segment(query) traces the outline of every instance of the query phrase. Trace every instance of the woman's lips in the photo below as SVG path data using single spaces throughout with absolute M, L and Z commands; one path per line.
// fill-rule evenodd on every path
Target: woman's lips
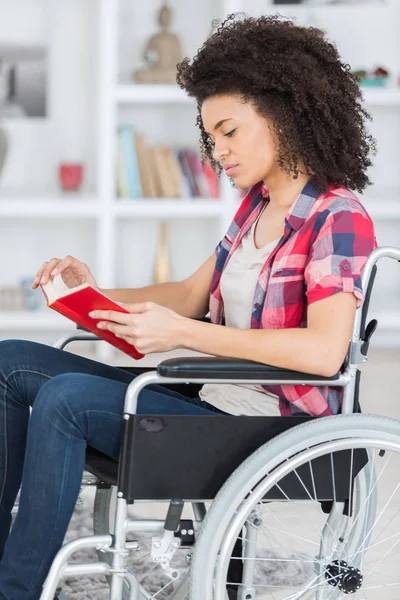
M 237 167 L 239 165 L 232 165 L 234 166 L 227 167 L 225 171 L 227 175 L 227 176 L 231 176 L 234 171 Z

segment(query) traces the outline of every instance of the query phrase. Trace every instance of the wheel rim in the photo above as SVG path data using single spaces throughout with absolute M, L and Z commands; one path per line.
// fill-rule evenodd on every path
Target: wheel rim
M 395 480 L 387 501 L 382 497 L 374 520 L 377 487 L 390 463 L 396 462 L 400 468 L 400 445 L 396 442 L 384 442 L 380 439 L 365 438 L 361 439 L 343 439 L 316 446 L 286 461 L 264 477 L 238 507 L 230 523 L 220 549 L 215 572 L 214 597 L 218 600 L 226 598 L 227 571 L 234 543 L 243 530 L 247 540 L 249 530 L 256 528 L 258 537 L 268 538 L 268 544 L 276 546 L 254 560 L 255 564 L 264 561 L 264 566 L 282 566 L 283 562 L 292 567 L 291 575 L 286 568 L 286 578 L 292 583 L 281 586 L 271 577 L 268 584 L 253 584 L 243 589 L 243 599 L 261 598 L 276 600 L 333 600 L 350 596 L 370 600 L 382 600 L 391 599 L 400 592 L 400 579 L 393 566 L 393 557 L 400 548 L 400 485 Z M 310 514 L 310 504 L 319 505 L 312 496 L 308 501 L 296 503 L 297 514 L 293 510 L 295 502 L 259 503 L 265 494 L 289 472 L 324 454 L 347 450 L 354 452 L 358 448 L 369 448 L 369 464 L 358 476 L 352 495 L 354 509 L 352 517 L 338 518 L 334 527 L 329 525 L 331 536 L 336 542 L 336 547 L 321 548 L 317 541 L 323 531 L 324 517 L 310 521 L 301 511 Z M 300 535 L 298 531 L 304 530 L 304 522 L 310 522 L 309 536 Z M 254 515 L 261 516 L 262 526 L 254 526 Z M 381 552 L 389 566 L 385 568 L 376 552 Z M 387 451 L 384 457 L 379 456 L 382 450 Z M 283 529 L 286 520 L 290 525 Z M 315 548 L 313 552 L 309 552 L 310 546 Z M 373 476 L 378 465 L 380 470 Z M 366 561 L 370 553 L 369 565 Z M 344 535 L 344 541 L 338 541 Z

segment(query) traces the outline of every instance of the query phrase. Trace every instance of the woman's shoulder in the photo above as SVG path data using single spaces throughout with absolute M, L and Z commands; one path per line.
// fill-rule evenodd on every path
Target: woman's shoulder
M 343 213 L 349 213 L 361 215 L 370 221 L 371 218 L 366 208 L 360 199 L 350 190 L 344 186 L 330 186 L 327 191 L 318 197 L 315 208 L 318 213 L 325 213 L 334 216 Z

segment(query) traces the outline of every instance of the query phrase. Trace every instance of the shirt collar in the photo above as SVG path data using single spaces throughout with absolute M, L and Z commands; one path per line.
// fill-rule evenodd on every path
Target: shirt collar
M 299 195 L 291 207 L 285 219 L 285 220 L 293 230 L 299 230 L 307 218 L 316 200 L 319 196 L 320 192 L 316 186 L 309 181 L 308 181 Z M 268 199 L 269 195 L 268 189 L 266 187 L 263 183 L 261 191 L 263 199 Z

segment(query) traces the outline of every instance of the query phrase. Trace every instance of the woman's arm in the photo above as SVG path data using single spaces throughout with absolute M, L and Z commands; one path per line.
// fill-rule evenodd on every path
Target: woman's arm
M 356 306 L 356 297 L 351 293 L 341 292 L 309 305 L 307 313 L 307 328 L 279 329 L 239 329 L 193 321 L 184 321 L 181 325 L 182 347 L 204 353 L 221 356 L 253 360 L 274 366 L 328 377 L 338 373 L 347 352 L 354 321 Z
M 212 277 L 214 272 L 216 257 L 214 252 L 194 274 L 182 281 L 156 284 L 140 288 L 128 289 L 102 289 L 103 292 L 116 301 L 131 304 L 146 302 L 150 301 L 173 310 L 183 316 L 191 318 L 197 318 L 205 316 L 209 310 L 209 297 Z

